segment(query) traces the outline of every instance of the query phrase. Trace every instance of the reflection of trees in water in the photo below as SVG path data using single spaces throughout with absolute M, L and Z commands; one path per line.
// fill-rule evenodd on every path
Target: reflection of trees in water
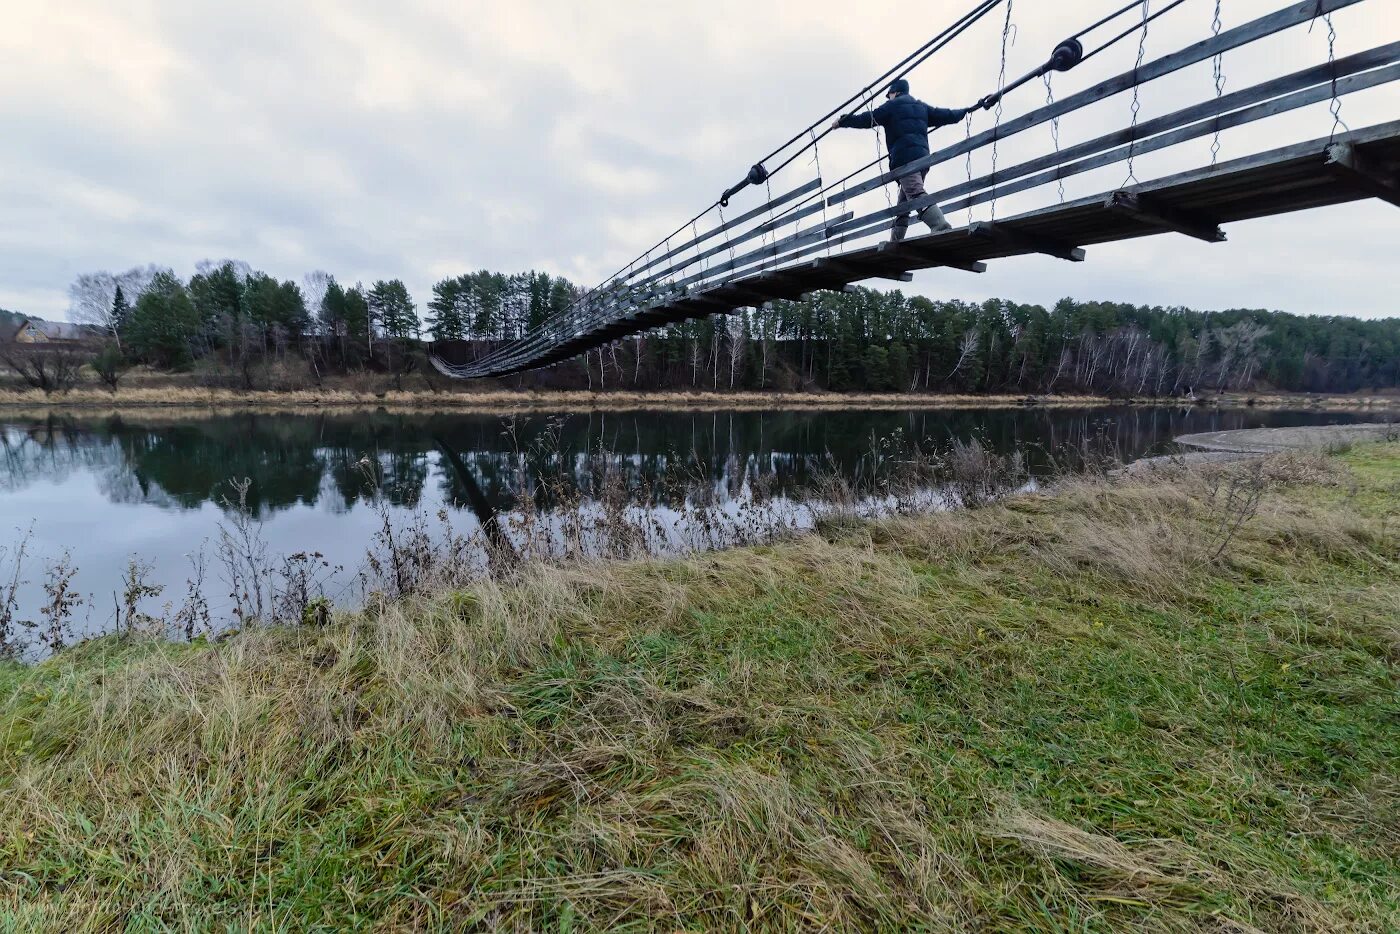
M 460 414 L 320 413 L 308 416 L 243 413 L 168 425 L 144 423 L 139 416 L 92 419 L 68 416 L 12 421 L 0 431 L 0 490 L 14 491 L 40 479 L 61 479 L 81 470 L 99 474 L 102 491 L 115 502 L 141 502 L 187 508 L 222 500 L 230 478 L 250 476 L 249 505 L 260 515 L 318 502 L 335 511 L 346 511 L 369 496 L 372 481 L 393 505 L 417 507 L 433 473 L 446 500 L 467 505 L 476 494 L 498 510 L 513 502 L 522 485 L 547 509 L 552 488 L 571 487 L 586 496 L 597 493 L 605 463 L 651 504 L 674 503 L 698 487 L 719 498 L 738 496 L 746 483 L 765 482 L 773 492 L 789 492 L 830 471 L 857 478 L 917 444 L 927 449 L 976 434 L 998 452 L 1029 447 L 1032 469 L 1046 467 L 1046 451 L 1101 439 L 1127 457 L 1152 452 L 1180 433 L 1241 427 L 1302 424 L 1318 420 L 1305 413 L 1212 412 L 1198 409 L 1124 408 L 1073 411 L 1031 408 L 999 411 L 778 412 L 600 413 L 522 418 L 509 423 L 492 416 Z M 444 448 L 456 454 L 479 488 L 474 495 L 445 459 Z
M 121 457 L 108 446 L 95 443 L 83 428 L 66 419 L 52 418 L 0 425 L 0 492 L 16 492 L 38 481 L 61 482 L 76 472 L 101 472 L 121 464 Z

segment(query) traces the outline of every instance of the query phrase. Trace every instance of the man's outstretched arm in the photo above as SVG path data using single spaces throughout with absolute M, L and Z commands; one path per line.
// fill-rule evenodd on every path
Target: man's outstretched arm
M 940 127 L 957 123 L 964 119 L 968 114 L 979 109 L 990 109 L 1000 98 L 999 94 L 986 96 L 970 107 L 957 109 L 929 107 L 928 124 L 930 128 Z
M 955 124 L 963 120 L 975 107 L 952 109 L 948 108 L 928 107 L 928 127 L 935 128 Z
M 831 125 L 832 129 L 845 128 L 872 129 L 877 123 L 874 112 L 864 112 L 844 115 L 836 119 Z

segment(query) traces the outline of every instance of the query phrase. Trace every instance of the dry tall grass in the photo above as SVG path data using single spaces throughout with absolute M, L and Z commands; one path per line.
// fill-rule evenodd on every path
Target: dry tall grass
M 672 561 L 531 566 L 509 580 L 379 603 L 324 627 L 249 630 L 219 643 L 182 647 L 131 638 L 86 645 L 31 669 L 0 668 L 0 899 L 14 929 L 266 928 L 788 930 L 1391 930 L 1400 924 L 1394 686 L 1400 543 L 1383 494 L 1400 478 L 1400 446 L 1349 467 L 1323 456 L 1268 467 L 1258 507 L 1220 551 L 1221 492 L 1239 467 L 1189 468 L 1170 478 L 1080 481 L 970 511 L 836 526 L 826 535 Z

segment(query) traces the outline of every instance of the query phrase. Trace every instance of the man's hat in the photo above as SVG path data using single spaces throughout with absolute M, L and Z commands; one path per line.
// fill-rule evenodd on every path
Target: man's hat
M 908 94 L 910 90 L 909 82 L 906 79 L 900 78 L 893 81 L 889 86 L 888 91 L 900 94 Z

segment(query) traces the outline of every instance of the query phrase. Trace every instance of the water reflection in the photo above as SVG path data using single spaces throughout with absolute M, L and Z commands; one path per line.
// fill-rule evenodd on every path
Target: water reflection
M 500 509 L 514 501 L 522 479 L 547 509 L 554 479 L 566 478 L 587 494 L 595 491 L 599 458 L 625 474 L 630 489 L 658 504 L 674 504 L 681 488 L 673 479 L 704 480 L 721 500 L 760 478 L 785 494 L 810 484 L 819 473 L 834 472 L 857 480 L 881 456 L 894 456 L 914 444 L 928 446 L 977 434 L 999 452 L 1028 447 L 1033 471 L 1045 468 L 1045 451 L 1103 436 L 1129 458 L 1159 452 L 1175 435 L 1197 431 L 1355 420 L 1307 413 L 1124 408 L 1069 411 L 1048 409 L 994 411 L 603 413 L 506 419 L 481 415 L 404 415 L 385 412 L 301 415 L 244 413 L 176 423 L 135 415 L 90 419 L 60 414 L 33 420 L 12 419 L 0 427 L 0 491 L 15 495 L 38 481 L 55 482 L 78 473 L 94 475 L 109 502 L 189 510 L 223 502 L 230 477 L 251 477 L 248 504 L 259 517 L 311 506 L 342 514 L 370 495 L 365 460 L 384 497 L 396 507 L 416 508 L 433 485 L 438 498 L 479 511 L 483 504 Z
M 451 552 L 451 559 L 476 568 L 562 542 L 604 540 L 587 529 L 619 516 L 662 550 L 704 548 L 809 524 L 817 504 L 809 491 L 825 477 L 838 474 L 857 490 L 876 490 L 870 479 L 907 459 L 916 445 L 927 450 L 976 435 L 998 452 L 1025 450 L 1032 473 L 1045 469 L 1048 451 L 1097 439 L 1130 458 L 1167 450 L 1173 437 L 1186 432 L 1357 420 L 1315 413 L 1126 409 L 969 411 L 602 413 L 505 419 L 477 414 L 404 415 L 378 411 L 297 415 L 245 413 L 181 421 L 159 415 L 0 417 L 0 549 L 9 549 L 31 529 L 17 619 L 35 619 L 42 605 L 46 567 L 68 553 L 87 601 L 73 627 L 78 635 L 106 630 L 128 561 L 135 555 L 152 566 L 151 584 L 165 589 L 148 609 L 180 598 L 192 561 L 210 557 L 209 608 L 215 618 L 230 618 L 225 595 L 238 588 L 221 578 L 215 553 L 220 525 L 229 523 L 232 478 L 249 478 L 246 506 L 259 519 L 270 557 L 313 551 L 347 572 L 326 582 L 326 597 L 343 604 L 356 602 L 356 571 L 365 565 L 387 523 L 478 544 Z

